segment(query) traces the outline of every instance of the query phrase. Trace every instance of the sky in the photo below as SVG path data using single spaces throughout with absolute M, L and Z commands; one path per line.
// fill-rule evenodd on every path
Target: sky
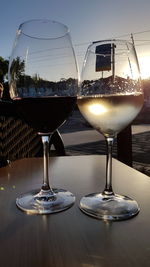
M 118 37 L 130 40 L 130 34 L 133 33 L 141 67 L 145 76 L 148 75 L 150 76 L 148 68 L 150 61 L 150 0 L 12 0 L 0 0 L 1 7 L 0 26 L 0 34 L 1 38 L 0 45 L 0 56 L 8 59 L 10 55 L 17 28 L 23 22 L 32 19 L 44 18 L 58 21 L 67 25 L 71 32 L 72 41 L 74 46 L 77 59 L 80 71 L 87 46 L 93 41 Z

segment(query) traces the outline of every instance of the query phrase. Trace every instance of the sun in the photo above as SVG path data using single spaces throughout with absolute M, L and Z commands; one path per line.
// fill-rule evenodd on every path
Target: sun
M 142 79 L 145 79 L 150 78 L 150 56 L 142 56 L 144 57 L 139 57 L 139 61 L 141 76 Z
M 96 115 L 99 115 L 107 112 L 107 109 L 104 105 L 100 104 L 93 104 L 89 106 L 89 110 L 92 114 Z

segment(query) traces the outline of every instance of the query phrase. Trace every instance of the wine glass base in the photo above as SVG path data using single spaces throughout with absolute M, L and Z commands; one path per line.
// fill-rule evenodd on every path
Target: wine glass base
M 98 218 L 98 219 L 115 221 L 128 219 L 138 214 L 139 210 L 140 210 L 138 205 L 136 201 L 126 196 L 116 195 L 118 194 L 112 195 L 106 195 L 102 193 L 94 193 L 86 196 L 82 198 L 80 202 L 80 206 L 79 206 L 82 211 L 88 215 Z
M 52 189 L 53 191 L 53 195 L 51 191 L 47 192 L 45 190 L 45 192 L 39 189 L 31 191 L 22 195 L 16 199 L 16 205 L 22 210 L 28 213 L 29 214 L 47 214 L 59 212 L 69 208 L 74 204 L 75 200 L 75 196 L 70 192 L 62 189 L 57 189 L 56 188 Z

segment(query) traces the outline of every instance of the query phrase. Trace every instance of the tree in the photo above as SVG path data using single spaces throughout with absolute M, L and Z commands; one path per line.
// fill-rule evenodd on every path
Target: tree
M 13 79 L 18 80 L 19 82 L 19 80 L 24 74 L 25 64 L 24 59 L 22 62 L 20 58 L 20 57 L 15 58 L 17 59 L 13 59 L 12 63 L 11 61 L 10 69 L 10 73 Z
M 8 72 L 8 67 L 9 61 L 4 59 L 5 58 L 0 57 L 0 83 L 2 83 L 3 85 L 6 76 Z

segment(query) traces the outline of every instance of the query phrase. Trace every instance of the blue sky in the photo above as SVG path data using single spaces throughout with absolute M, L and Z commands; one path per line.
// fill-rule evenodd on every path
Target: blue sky
M 126 38 L 130 39 L 130 33 L 142 32 L 148 30 L 145 34 L 135 34 L 135 39 L 150 40 L 150 0 L 81 0 L 15 0 L 11 1 L 1 0 L 0 33 L 1 38 L 0 45 L 0 57 L 8 58 L 10 55 L 16 31 L 20 23 L 30 19 L 39 18 L 47 18 L 59 21 L 65 24 L 70 28 L 72 39 L 75 49 L 79 66 L 83 60 L 83 59 L 87 46 L 90 41 L 121 36 L 127 34 Z M 140 55 L 146 53 L 150 55 L 150 42 L 143 45 L 145 46 L 138 45 L 137 49 Z

